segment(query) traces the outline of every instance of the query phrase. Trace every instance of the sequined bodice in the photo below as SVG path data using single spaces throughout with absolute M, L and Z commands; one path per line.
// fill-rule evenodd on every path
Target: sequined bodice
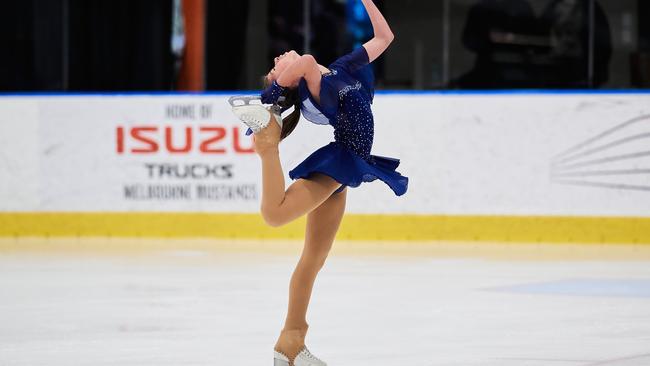
M 359 155 L 363 158 L 367 158 L 370 154 L 372 146 L 374 134 L 374 122 L 370 104 L 355 92 L 352 91 L 345 94 L 340 100 L 339 107 L 334 128 L 334 133 L 335 141 L 347 147 Z

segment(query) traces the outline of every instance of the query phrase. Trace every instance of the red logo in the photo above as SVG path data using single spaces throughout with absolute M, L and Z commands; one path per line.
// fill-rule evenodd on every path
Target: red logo
M 116 130 L 116 149 L 118 154 L 155 154 L 161 152 L 165 152 L 173 154 L 187 154 L 197 150 L 203 154 L 226 154 L 230 152 L 237 154 L 249 154 L 254 153 L 251 142 L 249 147 L 241 146 L 239 126 L 228 128 L 220 126 L 187 126 L 183 128 L 168 126 L 141 125 L 129 127 L 118 126 Z

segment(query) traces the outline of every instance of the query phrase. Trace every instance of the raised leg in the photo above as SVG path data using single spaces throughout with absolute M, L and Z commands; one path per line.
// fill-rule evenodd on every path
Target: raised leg
M 341 222 L 345 209 L 347 188 L 340 192 L 329 196 L 323 203 L 307 215 L 305 242 L 302 254 L 291 278 L 290 285 L 288 310 L 284 327 L 275 345 L 275 349 L 285 354 L 292 360 L 304 345 L 304 341 L 308 326 L 306 319 L 306 314 L 316 276 L 324 264 L 329 253 Z
M 280 126 L 272 120 L 268 126 L 254 135 L 254 147 L 262 162 L 262 188 L 261 213 L 266 223 L 274 227 L 281 226 L 311 211 L 323 203 L 340 185 L 336 180 L 323 174 L 314 174 L 308 179 L 300 179 L 295 182 L 285 191 L 285 181 L 279 156 Z

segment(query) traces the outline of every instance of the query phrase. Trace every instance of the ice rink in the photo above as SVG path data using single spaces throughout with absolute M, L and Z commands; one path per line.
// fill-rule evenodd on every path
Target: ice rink
M 392 243 L 336 242 L 330 257 L 317 278 L 307 317 L 310 326 L 305 343 L 312 352 L 332 366 L 475 366 L 547 366 L 650 366 L 650 248 L 646 246 L 616 245 L 557 245 L 498 243 Z M 245 366 L 272 365 L 272 350 L 286 315 L 288 283 L 301 249 L 302 242 L 167 241 L 84 239 L 1 239 L 0 248 L 0 365 L 224 365 Z

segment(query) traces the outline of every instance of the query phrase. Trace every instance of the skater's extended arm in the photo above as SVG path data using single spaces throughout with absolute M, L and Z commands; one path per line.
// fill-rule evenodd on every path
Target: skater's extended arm
M 369 57 L 369 62 L 373 61 L 381 55 L 388 47 L 394 38 L 394 36 L 386 20 L 381 13 L 372 0 L 361 0 L 368 14 L 372 24 L 374 33 L 374 37 L 363 45 L 365 47 Z

